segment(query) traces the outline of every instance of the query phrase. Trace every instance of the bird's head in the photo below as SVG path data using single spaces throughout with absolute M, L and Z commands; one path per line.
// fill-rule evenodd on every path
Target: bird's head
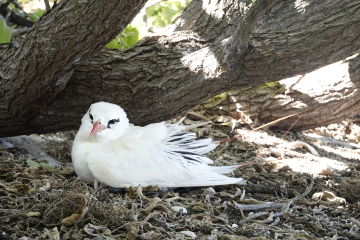
M 82 120 L 82 124 L 80 130 L 84 134 L 92 138 L 95 138 L 102 141 L 114 140 L 120 137 L 125 133 L 129 126 L 129 121 L 125 112 L 121 107 L 115 104 L 110 103 L 106 102 L 98 102 L 91 105 L 89 109 L 83 117 Z

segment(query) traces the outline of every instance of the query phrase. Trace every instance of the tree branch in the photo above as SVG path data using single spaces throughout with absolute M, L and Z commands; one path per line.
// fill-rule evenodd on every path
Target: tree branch
M 0 107 L 0 121 L 14 120 L 20 124 L 27 125 L 30 119 L 38 114 L 41 107 L 47 104 L 60 92 L 64 89 L 74 70 L 76 64 L 88 58 L 95 52 L 99 51 L 108 42 L 124 29 L 124 28 L 142 7 L 146 0 L 129 1 L 107 0 L 77 0 L 73 1 L 63 0 L 55 8 L 41 19 L 20 43 L 13 44 L 5 51 L 1 52 L 0 78 L 1 82 Z
M 14 12 L 9 9 L 6 4 L 0 4 L 0 14 L 4 16 L 4 17 L 8 16 L 8 21 L 9 21 L 19 26 L 31 27 L 34 23 L 31 21 L 25 18 L 18 15 Z
M 50 5 L 49 0 L 44 0 L 44 1 L 46 12 L 49 12 L 51 9 Z
M 135 48 L 125 51 L 116 51 L 104 50 L 88 61 L 77 62 L 76 69 L 69 82 L 53 101 L 45 100 L 38 112 L 42 114 L 29 118 L 25 129 L 22 122 L 12 122 L 8 124 L 0 119 L 0 133 L 4 135 L 37 132 L 44 132 L 76 128 L 79 124 L 81 117 L 91 103 L 102 100 L 116 103 L 124 107 L 133 123 L 142 124 L 166 119 L 199 103 L 207 98 L 226 90 L 265 82 L 278 80 L 307 72 L 349 56 L 359 50 L 360 42 L 360 33 L 358 29 L 360 22 L 360 14 L 356 14 L 360 8 L 360 2 L 349 0 L 340 0 L 326 1 L 309 0 L 305 1 L 276 1 L 271 9 L 260 18 L 249 39 L 249 46 L 242 62 L 241 71 L 237 69 L 229 69 L 221 62 L 226 51 L 224 42 L 239 29 L 233 23 L 240 20 L 249 10 L 248 5 L 241 1 L 225 2 L 211 1 L 202 3 L 201 12 L 194 17 L 195 23 L 184 26 L 185 31 L 178 31 L 168 36 L 147 37 Z M 198 0 L 193 3 L 200 7 Z M 207 9 L 214 9 L 211 13 Z
M 244 15 L 230 41 L 226 48 L 226 52 L 224 61 L 228 66 L 230 68 L 238 68 L 241 63 L 243 59 L 244 54 L 248 52 L 249 40 L 259 20 L 274 4 L 278 0 L 257 0 L 250 8 L 248 12 Z

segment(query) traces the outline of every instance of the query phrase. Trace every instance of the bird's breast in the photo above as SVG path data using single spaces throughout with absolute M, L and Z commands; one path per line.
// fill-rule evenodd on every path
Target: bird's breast
M 92 182 L 95 180 L 93 175 L 90 170 L 87 163 L 87 159 L 92 150 L 94 150 L 94 146 L 91 146 L 94 144 L 88 143 L 82 143 L 78 141 L 74 141 L 74 142 L 71 155 L 72 155 L 72 160 L 76 174 L 83 180 L 88 182 Z

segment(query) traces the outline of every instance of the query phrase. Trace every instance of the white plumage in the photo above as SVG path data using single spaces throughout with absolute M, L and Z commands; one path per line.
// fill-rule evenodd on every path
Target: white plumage
M 78 176 L 85 181 L 92 182 L 98 181 L 112 187 L 146 186 L 175 187 L 209 186 L 231 184 L 246 184 L 242 178 L 231 178 L 222 174 L 230 173 L 239 166 L 208 166 L 214 162 L 202 154 L 212 151 L 217 145 L 213 143 L 211 139 L 197 139 L 194 133 L 184 132 L 184 126 L 162 122 L 140 127 L 129 124 L 126 114 L 119 105 L 103 102 L 99 102 L 91 105 L 89 109 L 82 119 L 82 123 L 74 141 L 72 152 L 72 158 L 75 170 Z

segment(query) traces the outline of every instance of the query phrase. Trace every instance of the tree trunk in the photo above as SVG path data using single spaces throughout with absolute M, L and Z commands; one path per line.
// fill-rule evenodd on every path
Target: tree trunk
M 254 87 L 249 87 L 231 91 L 227 99 L 218 105 L 221 114 L 230 115 L 233 119 L 256 126 L 265 123 L 273 122 L 270 126 L 286 129 L 291 127 L 293 129 L 307 129 L 340 121 L 347 118 L 356 118 L 360 111 L 360 56 L 358 55 L 350 58 L 321 68 L 309 73 L 282 80 L 278 83 L 272 83 Z M 275 121 L 281 119 L 281 121 Z
M 45 132 L 76 128 L 79 124 L 81 117 L 92 102 L 103 100 L 119 104 L 125 108 L 134 124 L 143 124 L 166 119 L 199 103 L 207 98 L 231 89 L 275 81 L 305 73 L 353 55 L 359 50 L 360 42 L 360 1 L 347 0 L 307 1 L 275 1 L 257 0 L 254 5 L 246 1 L 198 1 L 194 0 L 172 27 L 175 31 L 171 35 L 147 37 L 135 48 L 125 51 L 103 50 L 88 60 L 84 60 L 106 42 L 98 40 L 95 45 L 90 42 L 112 28 L 103 29 L 100 35 L 96 27 L 93 33 L 74 32 L 86 39 L 92 47 L 82 55 L 72 53 L 64 60 L 62 56 L 57 59 L 48 73 L 48 68 L 38 64 L 37 72 L 28 79 L 38 91 L 24 91 L 32 94 L 24 94 L 17 88 L 11 88 L 10 82 L 22 82 L 8 77 L 4 73 L 16 76 L 15 72 L 21 69 L 20 73 L 25 74 L 30 68 L 21 66 L 32 59 L 23 54 L 15 56 L 11 55 L 12 49 L 3 50 L 2 55 L 12 56 L 6 67 L 0 66 L 0 76 L 5 82 L 5 101 L 1 101 L 0 126 L 0 135 L 7 135 L 37 132 Z M 26 40 L 36 42 L 34 33 L 39 25 L 50 28 L 54 27 L 56 21 L 45 21 L 48 15 L 36 25 L 30 34 L 34 39 Z M 23 52 L 29 52 L 36 56 L 27 45 L 22 44 Z M 12 65 L 15 60 L 22 55 L 22 64 Z M 62 45 L 62 51 L 67 52 L 73 45 Z M 102 16 L 102 11 L 92 8 L 96 16 Z M 107 19 L 115 18 L 114 12 L 108 12 Z M 70 29 L 67 34 L 58 37 L 72 37 Z M 58 55 L 50 53 L 50 58 L 46 57 L 46 61 Z M 59 50 L 58 42 L 55 37 L 54 44 Z M 48 45 L 44 45 L 44 54 L 46 54 Z M 82 22 L 90 21 L 83 16 Z M 124 22 L 124 16 L 117 19 Z M 350 97 L 355 101 L 357 96 Z M 59 10 L 55 8 L 53 15 Z M 71 63 L 64 65 L 63 61 Z M 28 105 L 30 98 L 32 105 Z
M 127 1 L 109 0 L 104 1 L 94 0 L 77 0 L 73 1 L 65 0 L 59 3 L 52 11 L 43 17 L 23 39 L 12 44 L 6 49 L 0 52 L 0 78 L 1 84 L 0 91 L 0 134 L 4 135 L 26 132 L 31 132 L 31 120 L 39 115 L 42 107 L 49 104 L 54 98 L 58 94 L 64 89 L 73 73 L 77 64 L 91 56 L 94 52 L 98 52 L 108 42 L 124 29 L 127 24 L 143 6 L 146 0 Z

